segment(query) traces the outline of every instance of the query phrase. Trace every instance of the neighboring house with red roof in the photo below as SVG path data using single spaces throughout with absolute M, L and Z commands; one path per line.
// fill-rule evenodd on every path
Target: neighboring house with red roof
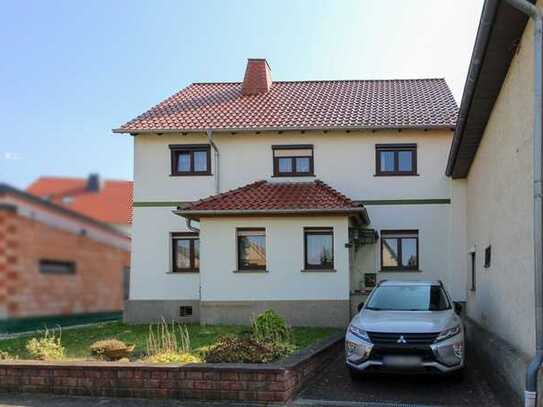
M 40 177 L 27 188 L 27 192 L 95 219 L 108 224 L 130 235 L 132 211 L 132 182 L 121 180 L 101 180 L 98 174 L 90 174 L 88 178 L 50 177 Z
M 35 320 L 35 327 L 44 327 L 34 317 L 53 317 L 60 322 L 64 317 L 75 318 L 102 318 L 121 311 L 128 292 L 130 257 L 130 238 L 116 227 L 54 202 L 0 183 L 0 328 L 4 332 L 20 323 L 28 327 Z
M 285 316 L 291 325 L 347 326 L 351 313 L 377 280 L 393 278 L 443 279 L 457 301 L 465 301 L 465 252 L 455 236 L 462 235 L 464 225 L 455 223 L 451 182 L 445 175 L 445 165 L 459 110 L 444 79 L 381 80 L 273 81 L 269 65 L 264 59 L 249 59 L 242 83 L 194 83 L 114 131 L 134 135 L 134 211 L 130 297 L 125 307 L 125 319 L 130 322 L 145 322 L 162 318 L 184 321 L 247 324 L 252 315 L 271 306 Z

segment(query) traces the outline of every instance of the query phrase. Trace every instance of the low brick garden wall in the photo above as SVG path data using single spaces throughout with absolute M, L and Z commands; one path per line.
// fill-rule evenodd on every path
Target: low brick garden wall
M 292 398 L 304 384 L 318 373 L 339 354 L 343 348 L 343 335 L 335 335 L 321 341 L 283 360 L 268 364 L 194 364 L 181 366 L 138 363 L 106 362 L 76 362 L 0 361 L 0 392 L 31 392 L 76 395 L 121 397 L 243 401 L 258 402 L 285 402 Z

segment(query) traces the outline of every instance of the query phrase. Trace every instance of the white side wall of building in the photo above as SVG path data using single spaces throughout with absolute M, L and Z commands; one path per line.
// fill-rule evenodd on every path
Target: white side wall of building
M 135 207 L 134 211 L 131 264 L 130 300 L 176 300 L 181 299 L 186 300 L 199 299 L 200 273 L 172 273 L 172 254 L 170 233 L 187 231 L 184 219 L 172 213 L 175 207 Z
M 534 309 L 533 239 L 532 221 L 533 217 L 532 161 L 533 109 L 533 56 L 532 23 L 529 22 L 487 125 L 480 145 L 466 181 L 453 181 L 466 183 L 467 239 L 467 249 L 475 248 L 476 254 L 476 291 L 468 291 L 468 316 L 497 336 L 502 338 L 526 355 L 534 354 L 535 344 Z M 491 266 L 484 268 L 484 251 L 487 246 L 491 246 Z

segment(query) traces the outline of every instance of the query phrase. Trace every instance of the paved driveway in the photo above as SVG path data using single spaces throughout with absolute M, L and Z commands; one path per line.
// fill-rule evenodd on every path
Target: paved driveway
M 488 381 L 476 362 L 468 357 L 466 375 L 462 381 L 454 381 L 444 377 L 422 376 L 380 376 L 366 377 L 353 381 L 344 363 L 344 358 L 342 354 L 333 364 L 299 394 L 298 398 L 293 404 L 298 407 L 307 406 L 342 406 L 346 407 L 365 406 L 370 407 L 445 406 L 512 407 L 520 406 L 520 402 L 503 387 Z

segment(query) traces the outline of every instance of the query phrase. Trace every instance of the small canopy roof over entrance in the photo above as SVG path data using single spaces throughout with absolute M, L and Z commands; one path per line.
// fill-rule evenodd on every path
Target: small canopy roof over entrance
M 356 203 L 325 183 L 319 180 L 311 182 L 272 182 L 261 180 L 236 189 L 197 201 L 186 207 L 173 212 L 188 219 L 198 220 L 202 217 L 274 215 L 329 215 L 344 214 L 350 216 L 358 223 L 365 225 L 369 225 L 369 218 L 363 205 Z

